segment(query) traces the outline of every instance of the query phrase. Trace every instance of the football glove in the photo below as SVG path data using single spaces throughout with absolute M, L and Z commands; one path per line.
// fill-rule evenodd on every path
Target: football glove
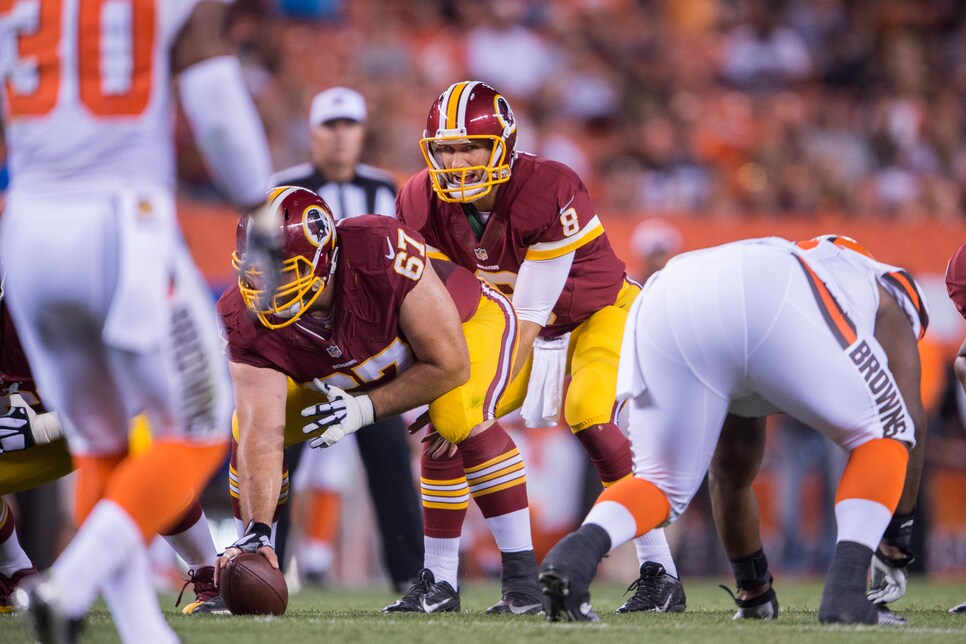
M 63 433 L 62 426 L 58 416 L 52 412 L 37 414 L 26 402 L 20 394 L 14 393 L 7 397 L 8 408 L 0 417 L 0 453 L 11 451 L 17 451 L 49 443 L 61 437 Z
M 329 447 L 345 437 L 374 422 L 374 408 L 368 395 L 353 396 L 341 389 L 315 379 L 312 386 L 328 397 L 329 402 L 308 406 L 300 412 L 303 417 L 320 417 L 303 427 L 303 433 L 308 434 L 324 429 L 323 433 L 309 441 L 310 447 L 317 448 Z
M 911 539 L 914 522 L 914 513 L 894 515 L 872 560 L 870 586 L 867 598 L 878 606 L 896 601 L 905 595 L 907 582 L 907 567 L 916 560 L 910 549 Z M 882 543 L 890 547 L 890 553 L 899 552 L 899 556 L 891 556 L 883 550 Z
M 235 548 L 243 552 L 254 553 L 260 548 L 264 547 L 273 548 L 271 541 L 271 527 L 265 524 L 251 521 L 248 526 L 245 535 L 232 544 L 229 548 Z

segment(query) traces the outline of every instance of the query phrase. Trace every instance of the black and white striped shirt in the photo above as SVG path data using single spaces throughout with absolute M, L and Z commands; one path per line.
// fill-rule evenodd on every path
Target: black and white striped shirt
M 395 216 L 395 199 L 397 188 L 391 173 L 365 164 L 358 164 L 353 178 L 349 182 L 341 183 L 329 180 L 311 163 L 303 163 L 278 172 L 271 177 L 272 185 L 292 185 L 312 190 L 321 196 L 330 207 L 336 220 L 353 217 L 364 214 L 378 214 Z

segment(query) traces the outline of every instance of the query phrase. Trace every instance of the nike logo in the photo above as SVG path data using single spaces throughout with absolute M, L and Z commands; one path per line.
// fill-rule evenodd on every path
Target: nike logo
M 389 248 L 389 253 L 384 257 L 391 260 L 395 258 L 396 252 L 389 238 L 386 237 L 387 244 Z
M 516 606 L 512 604 L 509 604 L 510 611 L 514 614 L 521 615 L 528 614 L 535 610 L 542 612 L 544 608 L 542 604 L 534 604 L 522 606 Z
M 447 604 L 445 600 L 441 602 L 429 604 L 424 596 L 421 600 L 421 604 L 423 609 L 425 613 L 430 613 L 434 612 L 445 604 Z

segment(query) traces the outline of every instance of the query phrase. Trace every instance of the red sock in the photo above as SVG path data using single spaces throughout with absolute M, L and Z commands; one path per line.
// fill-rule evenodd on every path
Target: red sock
M 597 470 L 602 483 L 605 488 L 622 479 L 632 474 L 633 463 L 629 440 L 614 423 L 608 423 L 590 426 L 575 433 Z
M 481 433 L 466 439 L 459 446 L 459 452 L 462 456 L 463 464 L 470 492 L 485 518 L 504 515 L 528 507 L 525 467 L 516 445 L 500 424 L 497 422 Z
M 424 449 L 421 458 L 421 486 L 424 528 L 424 536 L 444 539 L 460 537 L 468 505 L 469 495 L 462 459 L 458 452 L 455 456 L 444 455 L 436 459 L 430 458 Z

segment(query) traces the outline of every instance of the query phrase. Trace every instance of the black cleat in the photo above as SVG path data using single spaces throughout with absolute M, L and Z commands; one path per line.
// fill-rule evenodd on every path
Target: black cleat
M 231 614 L 218 590 L 215 586 L 213 577 L 214 569 L 212 565 L 195 570 L 190 570 L 175 605 L 177 607 L 188 584 L 192 584 L 195 595 L 195 600 L 187 605 L 181 610 L 182 614 L 200 615 L 205 614 L 218 614 L 227 615 Z
M 431 570 L 423 568 L 418 574 L 417 579 L 404 596 L 392 604 L 383 608 L 382 613 L 417 613 L 460 612 L 460 594 L 447 582 L 436 582 Z
M 765 592 L 758 596 L 745 600 L 739 599 L 727 586 L 721 585 L 719 587 L 725 590 L 732 598 L 738 607 L 737 611 L 732 618 L 733 620 L 750 619 L 777 619 L 779 615 L 779 605 L 777 600 L 777 596 L 772 586 L 769 586 Z
M 593 524 L 586 524 L 560 541 L 548 553 L 541 564 L 539 580 L 545 594 L 548 598 L 547 621 L 583 621 L 596 622 L 600 619 L 591 608 L 589 588 L 600 560 L 610 548 L 610 539 L 602 528 Z
M 639 578 L 630 584 L 625 593 L 634 590 L 634 594 L 620 607 L 614 612 L 618 613 L 641 612 L 667 612 L 676 613 L 683 612 L 686 608 L 686 597 L 682 582 L 677 578 L 667 573 L 663 565 L 658 563 L 648 561 L 641 565 Z
M 818 616 L 821 623 L 861 624 L 876 625 L 903 625 L 907 623 L 905 619 L 886 609 L 875 606 L 866 596 L 866 581 L 872 554 L 872 549 L 852 541 L 841 541 L 837 545 L 821 600 Z
M 534 550 L 520 552 L 508 553 L 501 553 L 502 563 L 502 597 L 500 601 L 486 610 L 486 614 L 513 615 L 535 615 L 544 613 L 544 598 L 537 581 L 537 568 Z
M 947 611 L 952 614 L 966 614 L 966 602 L 957 605 Z
M 22 582 L 12 595 L 15 610 L 23 617 L 40 644 L 75 644 L 78 640 L 83 623 L 82 619 L 70 618 L 61 611 L 58 605 L 59 590 L 46 574 L 33 576 Z

